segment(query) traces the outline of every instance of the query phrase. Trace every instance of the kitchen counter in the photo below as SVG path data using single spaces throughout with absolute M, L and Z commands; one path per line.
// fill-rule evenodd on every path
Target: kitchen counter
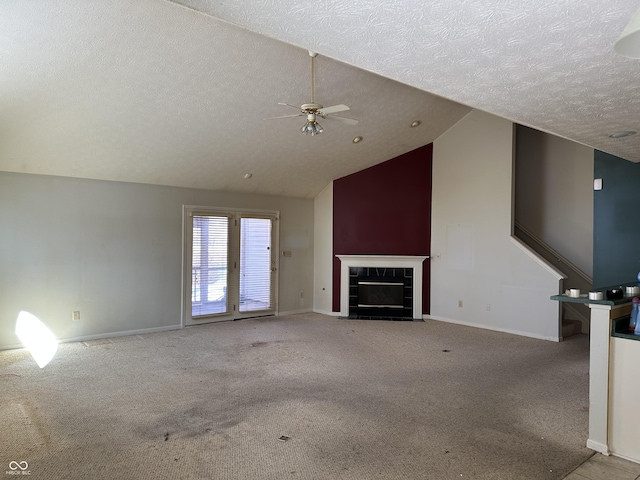
M 624 296 L 618 299 L 607 299 L 606 294 L 607 290 L 620 289 L 624 292 L 627 286 L 638 286 L 638 282 L 625 283 L 625 284 L 595 288 L 591 291 L 601 291 L 605 297 L 603 300 L 592 300 L 588 298 L 588 293 L 584 293 L 577 297 L 572 297 L 565 294 L 556 295 L 550 296 L 551 300 L 570 303 L 592 304 L 597 305 L 605 305 L 613 307 L 623 305 L 631 302 L 634 296 L 640 297 L 640 294 L 636 295 Z
M 630 303 L 635 295 L 631 296 L 625 296 L 619 299 L 614 299 L 592 300 L 588 298 L 588 294 L 582 294 L 578 297 L 573 297 L 563 294 L 559 295 L 554 295 L 549 298 L 552 300 L 569 303 L 592 304 L 614 306 L 624 305 L 626 303 Z M 604 289 L 603 292 L 607 292 Z M 601 291 L 599 290 L 593 290 L 596 291 Z
M 633 297 L 638 295 L 626 296 L 616 299 L 590 300 L 587 293 L 573 298 L 565 294 L 551 296 L 551 300 L 562 302 L 587 304 L 590 309 L 589 423 L 589 435 L 586 443 L 588 448 L 607 455 L 612 454 L 640 463 L 640 446 L 637 442 L 637 432 L 640 427 L 640 417 L 629 417 L 628 412 L 635 404 L 640 394 L 640 383 L 627 381 L 635 374 L 635 369 L 640 359 L 640 338 L 630 335 L 622 330 L 630 315 Z M 608 290 L 620 288 L 624 291 L 626 286 L 637 286 L 636 282 L 623 285 L 592 289 L 604 293 Z

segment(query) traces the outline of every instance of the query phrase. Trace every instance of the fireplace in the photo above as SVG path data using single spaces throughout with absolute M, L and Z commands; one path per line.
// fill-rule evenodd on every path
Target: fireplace
M 404 309 L 404 283 L 401 281 L 380 281 L 376 279 L 374 280 L 364 281 L 360 280 L 357 282 L 358 288 L 358 293 L 356 306 L 362 308 L 375 308 Z
M 349 267 L 349 319 L 388 320 L 413 320 L 413 268 L 408 268 Z
M 398 320 L 422 320 L 422 288 L 423 262 L 428 256 L 343 255 L 337 255 L 341 262 L 341 302 L 340 317 L 347 318 Z

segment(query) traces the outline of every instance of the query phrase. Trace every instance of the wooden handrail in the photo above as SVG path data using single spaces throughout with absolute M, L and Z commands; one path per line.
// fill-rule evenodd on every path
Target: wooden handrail
M 591 285 L 594 283 L 591 277 L 590 277 L 578 267 L 561 254 L 558 252 L 545 242 L 519 223 L 520 222 L 514 221 L 514 227 L 521 231 L 549 253 L 556 257 L 558 262 L 562 263 Z

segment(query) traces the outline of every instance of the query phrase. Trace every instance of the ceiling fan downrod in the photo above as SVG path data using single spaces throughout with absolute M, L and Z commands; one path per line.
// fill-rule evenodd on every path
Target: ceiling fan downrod
M 315 104 L 314 98 L 315 82 L 315 58 L 318 54 L 309 50 L 309 54 L 311 57 L 311 104 Z

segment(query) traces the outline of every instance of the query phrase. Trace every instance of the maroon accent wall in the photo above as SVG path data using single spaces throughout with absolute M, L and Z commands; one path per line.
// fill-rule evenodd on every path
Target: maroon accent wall
M 332 308 L 334 312 L 340 312 L 340 260 L 334 255 L 363 255 L 367 254 L 390 255 L 429 255 L 431 234 L 431 179 L 433 143 L 380 164 L 334 181 L 333 192 L 333 283 Z M 430 263 L 427 259 L 424 263 L 423 278 L 423 313 L 429 313 Z

